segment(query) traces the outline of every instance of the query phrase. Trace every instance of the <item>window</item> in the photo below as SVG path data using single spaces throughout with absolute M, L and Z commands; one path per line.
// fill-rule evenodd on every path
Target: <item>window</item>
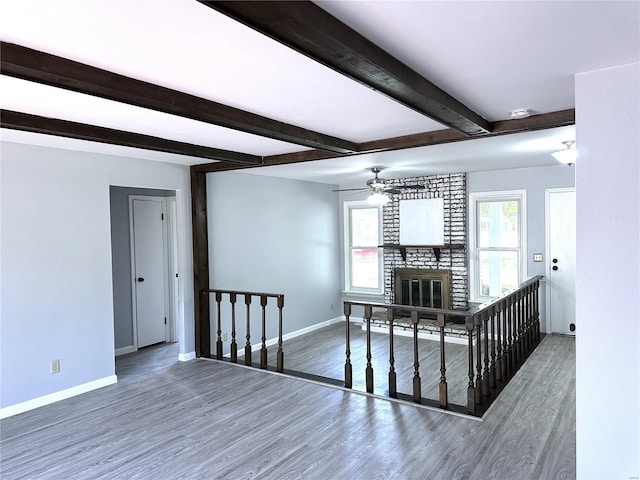
M 344 216 L 345 220 L 345 287 L 347 291 L 356 292 L 378 294 L 382 293 L 382 253 L 379 247 L 381 236 L 381 208 L 377 206 L 372 206 L 365 202 L 359 201 L 355 202 L 345 202 Z
M 481 300 L 499 295 L 506 291 L 516 287 L 525 278 L 524 267 L 526 263 L 525 232 L 526 190 L 517 191 L 474 193 L 470 194 L 470 248 L 471 292 L 472 298 Z

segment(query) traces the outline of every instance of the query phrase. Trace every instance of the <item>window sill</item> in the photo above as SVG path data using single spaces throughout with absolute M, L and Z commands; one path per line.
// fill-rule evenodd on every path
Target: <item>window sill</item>
M 350 291 L 342 291 L 342 295 L 349 297 L 383 297 L 385 293 L 381 292 L 372 292 Z

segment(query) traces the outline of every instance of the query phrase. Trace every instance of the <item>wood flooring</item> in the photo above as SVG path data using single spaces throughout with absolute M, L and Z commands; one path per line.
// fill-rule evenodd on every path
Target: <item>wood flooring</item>
M 2 480 L 35 479 L 365 479 L 468 480 L 493 479 L 575 479 L 575 346 L 573 337 L 549 335 L 542 342 L 481 421 L 395 403 L 257 370 L 201 359 L 178 363 L 176 345 L 153 347 L 117 359 L 116 384 L 0 421 L 1 476 Z
M 320 329 L 312 333 L 285 341 L 283 345 L 285 370 L 330 378 L 343 385 L 344 381 L 345 349 L 345 324 L 341 322 Z M 468 349 L 467 345 L 446 342 L 445 348 L 449 403 L 460 405 L 465 411 L 468 380 Z M 439 396 L 438 387 L 440 380 L 440 353 L 438 341 L 423 339 L 419 339 L 419 368 L 421 379 L 422 396 L 437 405 Z M 414 359 L 413 338 L 395 334 L 394 339 L 394 366 L 397 377 L 397 391 L 411 396 L 413 392 Z M 388 396 L 389 350 L 389 334 L 371 332 L 372 365 L 374 372 L 374 394 Z M 352 321 L 350 331 L 350 356 L 353 372 L 353 386 L 355 390 L 366 391 L 366 334 L 358 323 Z M 277 345 L 269 348 L 267 364 L 275 369 Z M 252 365 L 260 366 L 260 351 L 252 354 Z M 244 364 L 243 349 L 239 349 L 239 363 Z

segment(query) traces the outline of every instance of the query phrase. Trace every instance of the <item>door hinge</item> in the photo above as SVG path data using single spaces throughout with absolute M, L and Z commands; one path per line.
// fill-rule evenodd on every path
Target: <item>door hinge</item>
M 161 213 L 161 219 L 164 220 L 164 215 L 165 214 Z
M 167 319 L 165 316 L 164 321 L 165 326 L 167 323 Z

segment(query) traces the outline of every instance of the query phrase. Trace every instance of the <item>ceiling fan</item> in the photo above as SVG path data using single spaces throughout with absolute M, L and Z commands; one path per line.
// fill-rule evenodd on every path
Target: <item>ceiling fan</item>
M 370 204 L 374 204 L 378 205 L 388 203 L 390 199 L 388 194 L 397 194 L 402 193 L 406 190 L 421 190 L 425 188 L 425 186 L 420 184 L 398 185 L 389 185 L 385 179 L 378 176 L 378 175 L 383 169 L 379 167 L 373 167 L 371 170 L 375 177 L 366 181 L 367 187 L 333 190 L 334 192 L 355 191 L 363 191 L 370 190 L 370 194 L 367 200 Z
M 374 178 L 370 179 L 366 182 L 367 187 L 352 188 L 346 189 L 339 189 L 333 190 L 333 192 L 354 191 L 363 191 L 368 190 L 394 194 L 403 193 L 404 190 L 421 190 L 425 188 L 425 186 L 420 184 L 398 185 L 394 186 L 387 184 L 387 180 L 378 176 L 378 175 L 383 169 L 379 167 L 373 167 L 369 170 L 374 174 Z

